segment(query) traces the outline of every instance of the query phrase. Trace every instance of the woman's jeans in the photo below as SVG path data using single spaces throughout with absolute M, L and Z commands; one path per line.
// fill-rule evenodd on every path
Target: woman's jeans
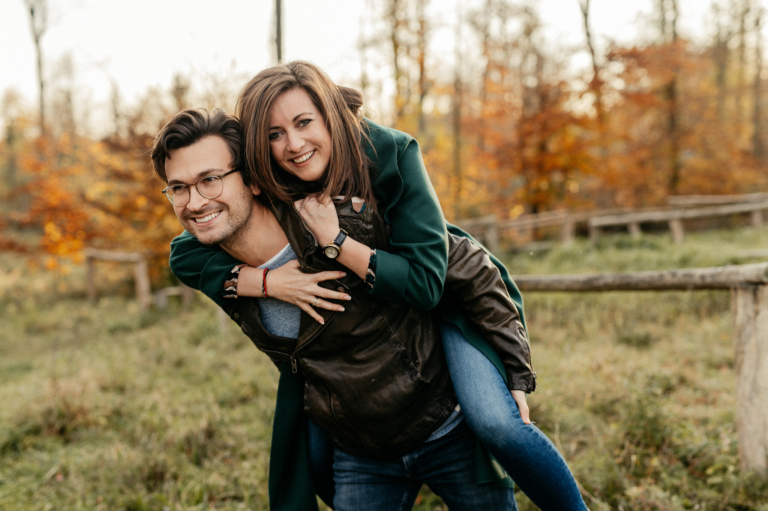
M 550 440 L 534 425 L 523 423 L 516 404 L 500 373 L 485 355 L 466 340 L 460 330 L 451 324 L 441 323 L 441 331 L 448 368 L 466 422 L 477 437 L 488 449 L 527 496 L 543 511 L 587 510 L 569 467 Z M 310 464 L 317 492 L 327 504 L 333 501 L 333 448 L 332 441 L 325 431 L 310 422 L 309 434 Z
M 498 370 L 486 356 L 466 340 L 460 330 L 453 325 L 443 322 L 441 328 L 446 359 L 454 387 L 465 419 L 471 429 L 533 503 L 543 511 L 587 510 L 576 483 L 565 461 L 550 440 L 536 426 L 522 422 L 517 405 Z

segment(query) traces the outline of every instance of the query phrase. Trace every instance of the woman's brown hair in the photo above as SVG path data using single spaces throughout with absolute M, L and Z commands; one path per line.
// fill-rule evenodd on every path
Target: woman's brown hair
M 361 93 L 352 89 L 338 86 L 318 67 L 305 61 L 293 61 L 287 64 L 265 69 L 253 78 L 242 90 L 237 101 L 236 114 L 240 119 L 243 127 L 244 155 L 245 165 L 253 180 L 271 200 L 290 203 L 309 193 L 324 191 L 332 197 L 344 195 L 348 198 L 359 197 L 366 201 L 369 207 L 376 208 L 370 175 L 371 163 L 364 152 L 363 143 L 368 141 L 360 112 L 363 102 Z M 325 120 L 325 125 L 330 134 L 332 148 L 328 168 L 319 183 L 307 183 L 284 170 L 271 156 L 269 138 L 269 113 L 275 101 L 282 93 L 299 88 L 305 90 Z

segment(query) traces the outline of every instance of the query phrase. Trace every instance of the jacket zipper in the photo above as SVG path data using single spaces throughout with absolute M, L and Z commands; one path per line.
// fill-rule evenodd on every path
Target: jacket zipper
M 284 357 L 288 357 L 291 363 L 292 373 L 296 374 L 298 372 L 298 368 L 296 355 L 300 350 L 304 348 L 314 340 L 321 333 L 324 328 L 320 328 L 312 337 L 296 348 L 293 352 L 289 353 L 280 351 L 263 349 L 260 350 L 266 353 L 270 353 L 283 356 Z

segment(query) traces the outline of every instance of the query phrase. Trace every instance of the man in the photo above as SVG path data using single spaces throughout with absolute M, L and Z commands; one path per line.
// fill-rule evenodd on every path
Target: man
M 377 300 L 364 292 L 364 283 L 354 275 L 344 276 L 339 271 L 325 271 L 311 277 L 324 284 L 326 300 L 342 300 L 353 294 L 342 313 L 332 301 L 321 313 L 324 325 L 305 316 L 290 318 L 296 311 L 283 310 L 280 325 L 295 324 L 295 335 L 277 334 L 268 326 L 265 301 L 242 297 L 226 301 L 225 309 L 259 348 L 282 366 L 270 470 L 271 508 L 304 508 L 311 505 L 311 499 L 299 504 L 291 494 L 307 471 L 303 461 L 286 466 L 285 459 L 302 458 L 304 432 L 291 430 L 299 444 L 287 440 L 276 447 L 277 437 L 293 427 L 302 407 L 311 420 L 332 435 L 338 451 L 336 461 L 336 509 L 398 509 L 411 506 L 422 483 L 428 484 L 453 509 L 517 509 L 512 490 L 475 483 L 475 438 L 461 419 L 442 351 L 435 314 Z M 301 220 L 293 209 L 279 204 L 268 207 L 257 199 L 261 192 L 241 170 L 239 122 L 219 109 L 212 113 L 190 110 L 179 113 L 158 133 L 152 155 L 156 173 L 169 185 L 165 191 L 182 226 L 205 244 L 218 245 L 235 258 L 257 268 L 282 253 L 289 241 L 304 269 L 326 269 L 321 260 L 314 261 Z M 370 245 L 386 243 L 386 225 L 347 226 L 350 232 L 368 233 Z M 347 216 L 357 222 L 377 222 L 371 214 Z

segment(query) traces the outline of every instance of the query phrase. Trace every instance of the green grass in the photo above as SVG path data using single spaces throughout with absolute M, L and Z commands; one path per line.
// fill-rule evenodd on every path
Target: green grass
M 96 307 L 84 300 L 83 270 L 75 265 L 66 277 L 38 274 L 7 254 L 0 258 L 0 283 L 9 275 L 26 285 L 0 287 L 0 510 L 106 510 L 267 509 L 266 479 L 277 370 L 231 323 L 220 332 L 213 305 L 200 298 L 186 313 L 175 302 L 166 310 L 141 313 L 131 298 L 106 296 L 115 292 L 130 293 L 131 283 L 111 276 Z M 527 293 L 525 299 L 539 389 L 529 397 L 533 419 L 560 449 L 588 494 L 587 502 L 592 510 L 768 510 L 768 478 L 739 472 L 734 414 L 736 409 L 730 297 L 728 292 L 666 292 L 662 293 Z M 738 250 L 762 247 L 768 228 L 690 234 L 683 246 L 675 247 L 662 235 L 633 240 L 626 236 L 605 237 L 596 248 L 584 242 L 543 253 L 517 254 L 506 259 L 512 274 L 642 270 L 719 265 L 738 262 Z M 445 509 L 438 498 L 424 490 L 416 508 L 420 511 Z M 536 509 L 518 492 L 521 510 Z

